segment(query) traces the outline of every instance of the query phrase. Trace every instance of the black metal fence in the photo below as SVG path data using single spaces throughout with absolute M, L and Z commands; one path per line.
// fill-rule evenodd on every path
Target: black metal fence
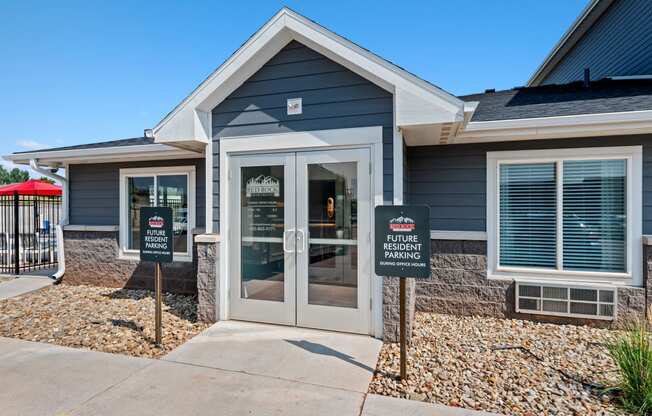
M 55 227 L 60 222 L 61 210 L 61 196 L 20 195 L 15 193 L 11 195 L 0 195 L 0 273 L 17 275 L 23 272 L 57 267 L 57 245 Z

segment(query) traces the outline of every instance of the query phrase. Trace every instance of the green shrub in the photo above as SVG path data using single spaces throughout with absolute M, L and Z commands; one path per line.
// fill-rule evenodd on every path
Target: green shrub
M 611 356 L 619 368 L 620 376 L 620 382 L 616 389 L 620 390 L 622 403 L 627 410 L 642 415 L 652 414 L 652 343 L 645 324 L 639 324 L 623 335 L 616 341 L 608 346 L 609 351 Z

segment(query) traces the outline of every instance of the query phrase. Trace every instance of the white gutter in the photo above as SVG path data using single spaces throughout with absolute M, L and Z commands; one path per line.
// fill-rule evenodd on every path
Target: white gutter
M 64 247 L 63 230 L 61 225 L 55 225 L 55 232 L 57 248 L 57 260 L 58 268 L 56 272 L 51 276 L 55 280 L 55 284 L 59 283 L 65 273 L 65 258 Z
M 59 223 L 55 227 L 55 234 L 57 246 L 57 258 L 58 270 L 51 276 L 57 283 L 59 283 L 65 272 L 65 258 L 62 225 L 67 222 L 67 215 L 68 211 L 67 206 L 67 195 L 68 183 L 66 178 L 53 172 L 52 170 L 43 168 L 38 165 L 38 161 L 35 159 L 30 159 L 29 165 L 32 170 L 54 180 L 60 181 L 66 195 L 63 195 L 62 217 Z
M 203 153 L 181 149 L 161 144 L 147 144 L 143 145 L 118 146 L 95 148 L 88 148 L 61 150 L 44 150 L 22 153 L 16 153 L 3 156 L 3 159 L 10 161 L 17 164 L 25 164 L 34 159 L 43 164 L 54 163 L 94 163 L 120 161 L 136 160 L 140 161 L 147 160 L 155 160 L 185 158 L 199 158 L 203 157 Z
M 63 184 L 65 184 L 66 180 L 63 176 L 57 174 L 49 169 L 45 169 L 39 166 L 36 159 L 30 159 L 29 165 L 31 169 L 43 175 L 54 180 L 59 181 Z
M 652 110 L 643 110 L 639 111 L 563 116 L 525 119 L 468 122 L 449 143 L 472 143 L 498 141 L 523 140 L 554 138 L 591 137 L 617 135 L 652 133 Z

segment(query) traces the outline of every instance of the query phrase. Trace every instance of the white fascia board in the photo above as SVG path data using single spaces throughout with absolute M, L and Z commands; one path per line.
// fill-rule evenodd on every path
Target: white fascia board
M 564 138 L 598 136 L 652 133 L 652 110 L 580 115 L 539 118 L 506 120 L 474 122 L 470 122 L 455 136 L 453 143 L 472 143 L 494 141 L 525 140 L 555 138 Z
M 228 59 L 221 65 L 187 97 L 153 128 L 156 141 L 163 140 L 196 139 L 204 134 L 196 130 L 196 118 L 203 119 L 195 112 L 209 112 L 259 69 L 291 40 L 287 35 L 282 35 L 281 30 L 284 25 L 283 21 L 284 13 L 280 12 L 271 19 Z M 206 130 L 210 133 L 210 126 Z
M 259 69 L 291 40 L 295 39 L 385 89 L 400 96 L 396 110 L 398 123 L 433 123 L 459 121 L 463 116 L 464 103 L 456 97 L 424 81 L 292 11 L 284 8 L 271 19 L 153 129 L 157 141 L 204 138 L 210 140 L 210 126 L 205 125 L 206 117 L 201 117 L 201 112 L 209 112 Z
M 35 159 L 45 165 L 56 162 L 68 164 L 99 163 L 133 160 L 159 160 L 170 159 L 199 158 L 203 157 L 203 153 L 189 151 L 172 147 L 162 144 L 147 144 L 145 145 L 122 146 L 94 148 L 42 151 L 5 155 L 3 159 L 19 164 L 28 164 L 30 160 Z

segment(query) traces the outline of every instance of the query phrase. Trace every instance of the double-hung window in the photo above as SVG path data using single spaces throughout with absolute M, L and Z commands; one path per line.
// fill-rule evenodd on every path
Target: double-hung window
M 173 247 L 175 260 L 188 261 L 192 260 L 192 231 L 195 221 L 195 196 L 194 192 L 195 176 L 195 169 L 192 165 L 182 167 L 167 167 L 124 169 L 120 169 L 120 250 L 123 257 L 138 257 L 140 241 L 140 208 L 155 206 L 172 207 L 173 229 Z
M 496 277 L 553 278 L 593 281 L 605 281 L 642 284 L 639 265 L 641 258 L 641 147 L 627 147 L 592 148 L 505 152 L 488 152 L 488 234 L 489 274 Z

